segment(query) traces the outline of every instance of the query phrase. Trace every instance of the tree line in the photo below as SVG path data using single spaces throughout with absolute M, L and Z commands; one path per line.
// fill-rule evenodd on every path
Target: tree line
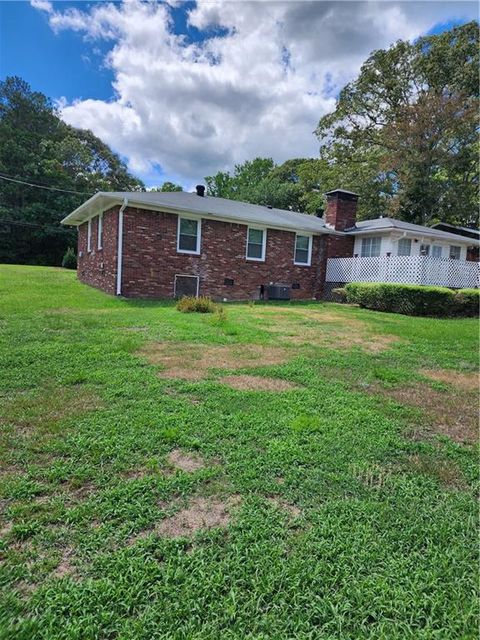
M 340 187 L 359 193 L 359 218 L 364 219 L 387 215 L 418 224 L 428 224 L 439 221 L 468 226 L 477 225 L 478 197 L 478 169 L 479 31 L 478 22 L 474 21 L 439 34 L 423 37 L 414 43 L 399 41 L 386 50 L 374 51 L 364 63 L 357 78 L 343 88 L 338 97 L 335 110 L 321 118 L 315 131 L 319 144 L 319 158 L 289 160 L 277 167 L 271 159 L 258 158 L 236 166 L 233 172 L 220 172 L 206 179 L 210 194 L 321 215 L 324 204 L 323 192 Z
M 420 224 L 442 221 L 469 226 L 477 224 L 478 190 L 478 163 L 479 35 L 477 22 L 472 22 L 435 35 L 423 37 L 413 43 L 399 41 L 387 49 L 374 51 L 364 63 L 357 78 L 344 87 L 337 98 L 335 110 L 321 118 L 315 131 L 319 144 L 319 157 L 291 159 L 277 166 L 271 158 L 256 158 L 235 166 L 233 171 L 221 171 L 205 178 L 209 195 L 320 215 L 323 211 L 325 192 L 338 186 L 360 193 L 359 217 L 364 219 L 387 215 Z M 72 127 L 63 122 L 51 100 L 18 77 L 11 77 L 0 83 L 0 262 L 59 265 L 68 246 L 76 246 L 76 231 L 59 225 L 60 220 L 97 191 L 133 191 L 146 189 L 141 180 L 131 174 L 120 157 L 91 132 Z M 167 181 L 157 191 L 179 191 L 182 187 Z

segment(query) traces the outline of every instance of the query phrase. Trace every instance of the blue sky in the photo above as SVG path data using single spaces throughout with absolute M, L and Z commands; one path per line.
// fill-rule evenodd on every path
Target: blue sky
M 138 0 L 125 3 L 31 1 L 0 2 L 0 76 L 18 75 L 61 104 L 64 120 L 76 126 L 89 127 L 127 160 L 131 169 L 151 186 L 169 178 L 180 182 L 187 188 L 213 172 L 232 168 L 234 164 L 259 155 L 272 157 L 279 162 L 291 157 L 316 155 L 318 145 L 312 132 L 319 118 L 334 107 L 334 98 L 342 86 L 356 75 L 360 65 L 372 49 L 385 47 L 399 38 L 413 39 L 425 33 L 435 33 L 478 16 L 476 2 L 384 2 L 248 3 L 222 2 L 144 5 Z
M 105 42 L 95 43 L 99 50 L 99 55 L 92 54 L 92 47 L 82 39 L 82 35 L 66 31 L 54 34 L 48 23 L 48 17 L 42 12 L 35 9 L 26 1 L 0 2 L 0 20 L 1 28 L 0 51 L 0 65 L 2 77 L 9 75 L 20 75 L 36 89 L 54 98 L 64 96 L 69 100 L 88 97 L 108 100 L 113 94 L 112 87 L 113 73 L 102 65 L 102 59 L 108 48 Z M 85 8 L 85 2 L 69 3 L 64 2 L 61 7 L 74 7 Z

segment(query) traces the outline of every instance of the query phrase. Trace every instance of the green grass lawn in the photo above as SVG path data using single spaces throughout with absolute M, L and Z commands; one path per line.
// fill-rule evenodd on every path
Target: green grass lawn
M 53 268 L 0 266 L 0 431 L 1 435 L 0 520 L 0 638 L 16 640 L 185 639 L 455 639 L 477 638 L 477 464 L 475 447 L 477 398 L 475 375 L 478 356 L 477 323 L 474 319 L 437 320 L 378 313 L 340 305 L 320 303 L 225 305 L 226 315 L 179 314 L 172 303 L 119 300 L 77 283 L 74 273 Z

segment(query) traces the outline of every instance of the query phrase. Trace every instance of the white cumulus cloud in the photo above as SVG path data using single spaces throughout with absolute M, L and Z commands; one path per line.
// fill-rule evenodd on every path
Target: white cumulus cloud
M 232 168 L 234 164 L 256 156 L 271 156 L 279 162 L 292 157 L 316 156 L 319 144 L 312 133 L 320 117 L 334 107 L 334 96 L 344 83 L 353 78 L 370 50 L 387 46 L 399 38 L 413 38 L 424 33 L 438 22 L 476 17 L 476 3 L 416 2 L 292 2 L 224 1 L 199 3 L 188 13 L 187 22 L 199 37 L 192 39 L 176 31 L 170 7 L 180 5 L 176 0 L 166 3 L 127 0 L 121 4 L 97 3 L 83 9 L 54 7 L 45 0 L 32 0 L 32 6 L 47 13 L 53 31 L 71 30 L 82 33 L 91 48 L 99 39 L 109 43 L 109 51 L 104 62 L 114 73 L 113 98 L 108 101 L 88 99 L 62 103 L 62 117 L 71 125 L 90 129 L 125 157 L 133 171 L 145 175 L 160 165 L 165 175 L 189 185 L 218 170 Z

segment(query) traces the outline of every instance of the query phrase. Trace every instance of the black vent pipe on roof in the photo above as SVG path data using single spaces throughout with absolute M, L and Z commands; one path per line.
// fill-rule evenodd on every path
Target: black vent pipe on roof
M 205 186 L 201 185 L 196 185 L 196 192 L 198 196 L 203 197 L 204 197 L 205 193 Z

